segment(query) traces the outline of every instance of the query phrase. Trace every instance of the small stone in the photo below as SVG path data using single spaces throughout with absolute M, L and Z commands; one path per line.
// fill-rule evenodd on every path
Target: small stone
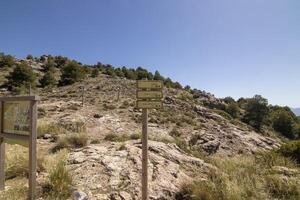
M 88 197 L 84 192 L 77 190 L 75 191 L 74 191 L 72 195 L 73 199 L 74 200 L 88 200 Z

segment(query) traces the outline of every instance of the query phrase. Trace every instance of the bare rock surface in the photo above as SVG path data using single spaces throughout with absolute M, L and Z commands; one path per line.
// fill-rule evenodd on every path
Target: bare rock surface
M 90 145 L 86 147 L 70 153 L 68 166 L 71 171 L 75 183 L 75 187 L 87 194 L 90 199 L 95 199 L 111 200 L 115 199 L 126 200 L 137 200 L 141 199 L 140 187 L 141 181 L 141 144 L 137 141 L 129 141 L 124 143 L 124 147 L 120 149 L 121 143 L 107 143 L 95 145 Z M 212 166 L 197 158 L 191 157 L 182 152 L 176 145 L 150 141 L 149 144 L 149 179 L 150 199 L 174 199 L 174 195 L 184 181 L 188 181 L 196 177 L 205 179 L 207 173 Z

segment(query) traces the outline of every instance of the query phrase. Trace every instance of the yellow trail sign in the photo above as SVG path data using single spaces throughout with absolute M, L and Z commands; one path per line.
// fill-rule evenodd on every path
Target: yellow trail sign
M 161 99 L 163 98 L 163 94 L 162 91 L 137 91 L 137 98 L 140 99 Z
M 162 81 L 150 80 L 140 80 L 138 81 L 137 82 L 137 88 L 140 89 L 161 89 L 163 88 L 163 84 Z
M 163 105 L 161 101 L 148 101 L 138 100 L 137 103 L 137 108 L 144 109 L 159 109 L 163 107 Z

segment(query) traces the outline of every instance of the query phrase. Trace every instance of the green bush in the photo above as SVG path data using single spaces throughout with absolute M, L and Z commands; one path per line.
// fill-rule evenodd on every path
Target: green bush
M 243 120 L 246 124 L 247 123 L 257 130 L 261 131 L 262 130 L 262 126 L 266 124 L 266 120 L 269 114 L 268 102 L 267 99 L 266 99 L 259 95 L 256 95 L 252 98 L 247 100 L 247 102 L 245 106 L 245 114 L 243 118 Z
M 65 134 L 67 132 L 66 129 L 59 125 L 60 124 L 52 123 L 40 122 L 38 123 L 37 132 L 37 137 L 40 138 L 44 136 L 45 134 L 49 134 L 53 136 L 56 136 L 61 134 Z
M 278 109 L 272 113 L 272 119 L 274 131 L 275 130 L 279 132 L 286 137 L 292 139 L 296 137 L 296 134 L 294 134 L 293 129 L 294 120 L 292 114 L 289 112 L 283 109 Z
M 6 84 L 9 90 L 14 90 L 12 89 L 18 88 L 24 86 L 28 88 L 29 88 L 30 83 L 33 88 L 35 85 L 36 76 L 31 67 L 27 64 L 23 62 L 22 63 L 17 65 L 12 72 L 10 72 L 8 76 L 5 78 L 7 78 L 7 82 Z
M 141 139 L 141 137 L 142 135 L 138 133 L 134 133 L 132 134 L 128 137 L 132 140 L 136 140 Z
M 281 146 L 277 151 L 277 152 L 286 157 L 288 157 L 296 161 L 297 161 L 298 164 L 300 164 L 300 140 L 296 140 L 298 141 L 293 141 Z
M 120 142 L 124 141 L 124 136 L 120 136 L 120 135 L 113 133 L 109 133 L 111 134 L 107 134 L 104 139 L 104 140 L 114 142 Z
M 239 108 L 238 104 L 234 102 L 235 103 L 229 103 L 226 107 L 225 111 L 229 114 L 234 118 L 238 118 L 239 116 Z
M 178 130 L 178 127 L 174 127 L 170 132 L 169 135 L 173 137 L 180 137 L 182 133 Z
M 292 179 L 287 182 L 285 179 L 277 175 L 270 175 L 266 176 L 266 182 L 268 190 L 272 197 L 276 199 L 289 200 L 295 200 L 300 198 L 300 194 L 299 183 L 296 181 Z
M 9 68 L 13 66 L 15 64 L 14 59 L 13 57 L 9 55 L 5 55 L 4 53 L 0 53 L 0 68 L 4 68 L 5 67 Z
M 76 82 L 80 81 L 85 77 L 85 73 L 83 68 L 81 65 L 74 61 L 67 63 L 61 70 L 62 72 L 60 83 L 60 85 L 67 85 L 72 84 Z
M 55 77 L 55 72 L 54 68 L 50 68 L 43 76 L 40 80 L 40 85 L 43 87 L 55 86 L 57 83 L 57 81 Z
M 62 200 L 67 199 L 70 197 L 71 193 L 72 182 L 72 178 L 68 171 L 66 167 L 66 161 L 64 160 L 59 160 L 57 164 L 52 168 L 49 175 L 49 179 L 48 183 L 45 187 L 44 185 L 44 190 L 48 195 L 49 198 L 52 199 Z
M 67 148 L 80 148 L 86 146 L 88 142 L 88 138 L 86 134 L 87 133 L 74 133 L 76 134 L 71 134 L 60 137 L 59 137 L 56 145 L 52 150 L 55 152 L 62 149 Z

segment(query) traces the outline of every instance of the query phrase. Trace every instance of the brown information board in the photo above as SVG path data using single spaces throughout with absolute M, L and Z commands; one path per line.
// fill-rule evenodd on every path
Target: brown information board
M 37 124 L 37 102 L 39 98 L 35 96 L 18 96 L 16 97 L 0 97 L 0 190 L 4 190 L 5 186 L 5 173 L 4 169 L 5 163 L 5 143 L 20 144 L 29 148 L 29 184 L 28 199 L 33 200 L 35 199 L 36 179 L 36 150 L 37 130 L 36 132 Z

